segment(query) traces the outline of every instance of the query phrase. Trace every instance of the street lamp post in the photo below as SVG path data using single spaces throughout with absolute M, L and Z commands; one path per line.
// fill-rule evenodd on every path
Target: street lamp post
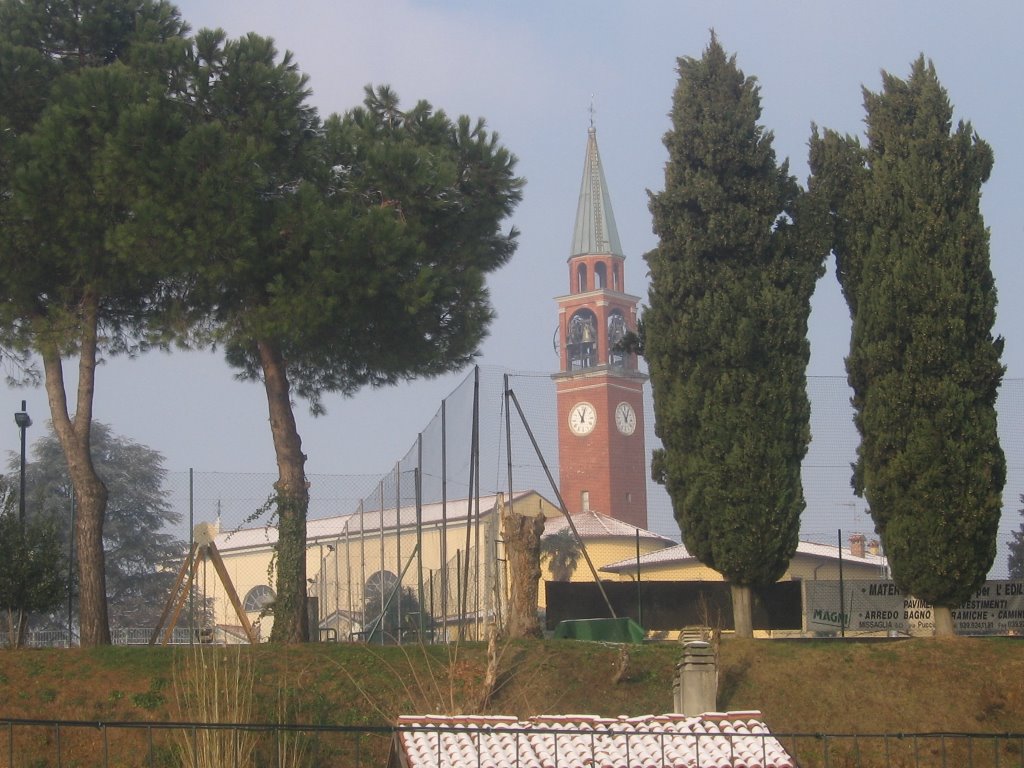
M 25 480 L 26 460 L 26 429 L 32 425 L 32 421 L 26 410 L 26 401 L 21 401 L 21 411 L 15 413 L 15 422 L 20 430 L 20 481 L 19 504 L 19 514 L 20 520 L 23 524 L 25 517 L 25 494 L 26 486 Z

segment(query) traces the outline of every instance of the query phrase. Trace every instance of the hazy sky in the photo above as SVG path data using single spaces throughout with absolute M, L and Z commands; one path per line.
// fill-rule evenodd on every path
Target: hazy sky
M 666 153 L 663 145 L 679 56 L 701 56 L 712 27 L 743 70 L 760 81 L 764 124 L 775 133 L 775 149 L 802 182 L 806 180 L 806 145 L 812 123 L 856 134 L 863 128 L 861 85 L 877 91 L 882 69 L 904 77 L 920 52 L 932 59 L 956 109 L 994 149 L 996 161 L 983 201 L 1000 301 L 996 331 L 1006 337 L 1007 377 L 1024 377 L 1024 356 L 1018 331 L 1024 324 L 1024 275 L 1017 256 L 1024 224 L 1019 185 L 1024 176 L 1022 77 L 1024 4 L 1013 2 L 739 2 L 666 0 L 662 2 L 444 2 L 376 0 L 188 0 L 178 5 L 193 28 L 222 26 L 231 37 L 253 31 L 275 38 L 280 49 L 290 49 L 312 81 L 313 101 L 325 116 L 360 104 L 365 84 L 391 84 L 408 107 L 421 97 L 452 114 L 482 115 L 519 159 L 518 172 L 527 179 L 526 193 L 511 222 L 521 230 L 519 253 L 489 283 L 498 317 L 481 351 L 483 363 L 530 371 L 552 371 L 558 366 L 551 342 L 557 315 L 553 298 L 569 290 L 566 266 L 592 103 L 603 162 L 627 263 L 626 290 L 646 298 L 646 270 L 641 254 L 654 246 L 646 190 L 661 190 Z M 168 470 L 266 472 L 275 469 L 262 386 L 237 382 L 217 354 L 175 354 L 111 361 L 98 370 L 95 415 L 121 433 L 163 452 Z M 407 450 L 460 376 L 344 398 L 327 397 L 328 416 L 313 420 L 302 402 L 296 406 L 310 473 L 380 473 L 388 470 Z M 831 271 L 817 289 L 811 323 L 813 375 L 842 375 L 849 330 L 847 314 Z M 43 389 L 5 389 L 10 415 L 24 398 L 35 421 L 28 438 L 38 437 L 49 414 Z M 18 434 L 12 414 L 0 435 L 0 452 L 18 449 Z

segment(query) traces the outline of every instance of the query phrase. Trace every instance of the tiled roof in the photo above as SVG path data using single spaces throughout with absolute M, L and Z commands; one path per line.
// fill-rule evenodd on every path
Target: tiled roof
M 406 716 L 399 718 L 396 741 L 403 760 L 391 763 L 409 768 L 590 768 L 755 768 L 794 768 L 796 764 L 762 721 L 759 712 L 709 713 L 694 717 L 675 714 L 656 716 L 606 718 L 582 715 L 548 716 L 521 721 L 511 717 L 482 717 Z
M 332 540 L 348 535 L 359 536 L 360 529 L 376 534 L 381 530 L 382 512 L 378 509 L 333 517 L 309 520 L 307 524 L 307 541 Z M 234 530 L 222 530 L 215 538 L 217 547 L 222 552 L 241 549 L 265 547 L 276 544 L 278 533 L 276 527 L 267 526 Z M 475 514 L 476 506 L 467 499 L 449 499 L 443 506 L 440 502 L 422 505 L 420 517 L 424 525 L 439 525 L 443 518 L 449 523 L 461 522 L 470 514 Z M 403 528 L 415 525 L 417 517 L 415 506 L 402 506 L 397 512 L 393 507 L 383 511 L 383 527 L 385 531 L 394 530 L 399 522 Z M 488 514 L 495 508 L 497 495 L 480 496 L 479 505 L 481 514 Z M 513 503 L 518 503 L 533 495 L 540 499 L 535 491 L 520 491 L 513 494 Z
M 670 547 L 645 554 L 639 560 L 640 566 L 684 564 L 695 559 L 682 543 Z M 827 545 L 800 541 L 797 547 L 797 554 L 826 559 L 838 560 L 840 551 L 837 545 Z M 884 556 L 866 553 L 862 556 L 854 556 L 849 549 L 844 547 L 841 554 L 845 561 L 881 566 L 887 564 Z M 611 573 L 630 572 L 637 568 L 637 559 L 633 557 L 605 565 L 599 570 Z
M 616 538 L 623 537 L 634 539 L 639 531 L 640 539 L 653 539 L 663 541 L 666 546 L 674 544 L 672 540 L 655 533 L 624 522 L 610 516 L 593 511 L 589 511 L 576 514 L 572 516 L 573 523 L 582 538 Z M 562 515 L 546 519 L 544 535 L 550 535 L 564 529 L 568 528 L 568 523 Z

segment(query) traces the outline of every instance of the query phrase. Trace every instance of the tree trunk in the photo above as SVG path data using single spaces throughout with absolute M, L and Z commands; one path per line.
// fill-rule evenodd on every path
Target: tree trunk
M 752 594 L 750 586 L 731 585 L 731 590 L 735 636 L 741 638 L 753 638 L 752 613 Z
M 105 580 L 105 559 L 103 543 L 103 529 L 107 500 L 107 488 L 96 472 L 91 457 L 91 428 L 97 352 L 97 303 L 94 296 L 87 294 L 82 303 L 79 346 L 79 373 L 75 415 L 73 419 L 69 415 L 60 350 L 55 342 L 43 342 L 40 350 L 44 367 L 46 389 L 53 427 L 65 457 L 76 500 L 75 528 L 74 532 L 78 571 L 80 643 L 84 648 L 111 644 Z
M 934 637 L 940 637 L 947 638 L 956 636 L 953 621 L 951 609 L 949 607 L 933 606 L 933 615 L 935 624 L 934 633 Z
M 537 614 L 539 581 L 541 577 L 540 554 L 540 545 L 545 519 L 542 513 L 532 516 L 518 515 L 510 505 L 507 509 L 499 496 L 499 512 L 502 522 L 506 557 L 509 569 L 509 602 L 508 634 L 510 638 L 529 637 L 540 637 L 542 633 Z
M 292 408 L 285 361 L 279 349 L 268 341 L 259 341 L 257 345 L 267 394 L 270 422 L 279 475 L 275 485 L 279 533 L 276 547 L 277 593 L 273 611 L 274 621 L 270 641 L 284 643 L 307 642 L 310 636 L 307 611 L 306 572 L 306 525 L 309 497 L 308 486 L 304 473 L 305 459 Z

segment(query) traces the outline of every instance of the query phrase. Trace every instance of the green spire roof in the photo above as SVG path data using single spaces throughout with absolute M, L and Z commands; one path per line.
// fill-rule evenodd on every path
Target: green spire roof
M 595 129 L 592 125 L 588 131 L 588 138 L 585 162 L 570 257 L 595 254 L 611 254 L 623 256 L 598 149 Z

